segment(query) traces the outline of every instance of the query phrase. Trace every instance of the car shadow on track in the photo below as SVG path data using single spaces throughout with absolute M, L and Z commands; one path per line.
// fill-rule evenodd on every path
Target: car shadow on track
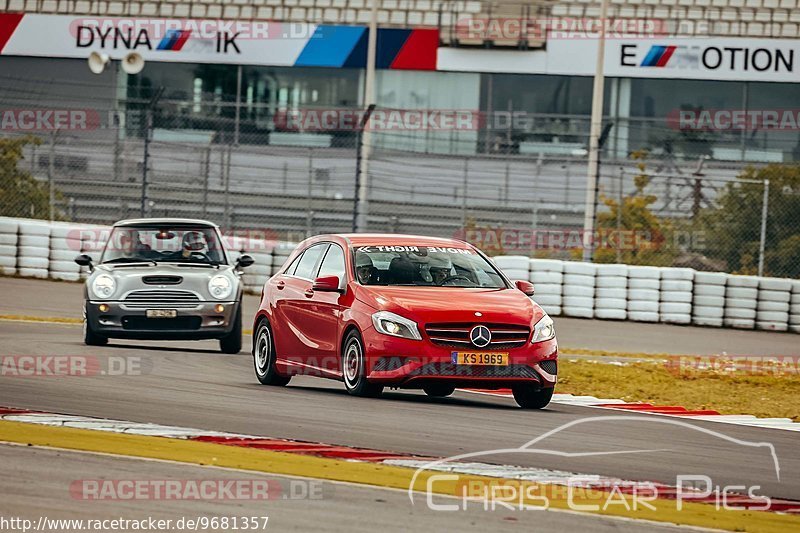
M 500 403 L 499 398 L 495 401 L 480 401 L 454 396 L 443 398 L 435 398 L 422 394 L 415 394 L 413 389 L 404 392 L 396 391 L 385 391 L 379 398 L 363 398 L 362 401 L 373 401 L 396 402 L 450 406 L 456 406 L 496 410 L 523 411 L 514 404 Z M 322 395 L 330 395 L 351 397 L 344 389 L 303 385 L 288 385 L 287 390 L 301 390 L 307 393 Z M 550 408 L 540 412 L 554 411 Z
M 226 358 L 241 354 L 226 354 L 222 353 L 217 349 L 208 349 L 181 347 L 159 346 L 135 344 L 118 344 L 110 341 L 105 347 L 117 349 L 144 350 L 148 351 L 167 352 L 194 353 L 209 354 L 218 355 Z

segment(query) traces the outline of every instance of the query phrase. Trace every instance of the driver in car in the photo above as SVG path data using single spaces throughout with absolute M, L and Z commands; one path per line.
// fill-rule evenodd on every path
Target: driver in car
M 434 254 L 430 254 L 427 266 L 431 277 L 431 281 L 436 285 L 441 285 L 446 279 L 452 275 L 452 263 L 446 255 Z
M 373 262 L 367 254 L 363 253 L 356 253 L 356 274 L 359 282 L 364 285 L 370 284 L 373 279 L 373 274 L 375 270 Z
M 208 248 L 205 237 L 202 232 L 196 231 L 186 231 L 182 238 L 181 250 L 173 254 L 172 260 L 182 260 L 205 259 Z

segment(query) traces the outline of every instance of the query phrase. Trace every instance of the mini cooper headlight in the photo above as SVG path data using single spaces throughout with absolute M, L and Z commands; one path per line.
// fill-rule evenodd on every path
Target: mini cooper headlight
M 380 311 L 372 314 L 372 321 L 375 329 L 379 332 L 387 335 L 415 340 L 422 340 L 416 323 L 397 314 L 386 311 Z
M 232 293 L 232 284 L 230 280 L 226 275 L 218 274 L 210 279 L 208 283 L 208 290 L 212 297 L 219 300 L 227 298 Z
M 531 343 L 537 343 L 549 340 L 555 337 L 555 331 L 553 319 L 546 314 L 535 324 Z
M 96 277 L 92 283 L 92 291 L 97 298 L 104 299 L 110 298 L 113 294 L 116 288 L 116 282 L 112 275 L 101 274 Z

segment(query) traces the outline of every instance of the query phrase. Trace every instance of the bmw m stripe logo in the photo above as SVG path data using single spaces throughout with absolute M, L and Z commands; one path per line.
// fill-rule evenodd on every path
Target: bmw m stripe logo
M 191 30 L 182 30 L 172 29 L 167 31 L 165 36 L 159 43 L 156 50 L 169 51 L 180 51 L 191 35 Z
M 665 67 L 668 62 L 676 50 L 677 46 L 652 45 L 640 66 L 645 67 Z

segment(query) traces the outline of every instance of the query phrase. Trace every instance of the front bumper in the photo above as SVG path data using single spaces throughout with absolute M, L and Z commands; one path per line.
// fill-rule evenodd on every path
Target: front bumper
M 457 365 L 452 362 L 452 353 L 458 351 L 486 352 L 475 348 L 454 348 L 437 345 L 427 339 L 418 341 L 387 336 L 370 329 L 364 336 L 369 381 L 399 388 L 420 388 L 431 383 L 446 383 L 459 387 L 495 389 L 512 387 L 519 384 L 536 385 L 541 388 L 553 388 L 557 381 L 557 360 L 558 348 L 556 339 L 534 344 L 527 343 L 518 347 L 495 351 L 509 354 L 508 366 L 488 366 Z
M 108 337 L 117 338 L 191 340 L 222 338 L 232 331 L 240 303 L 235 301 L 223 302 L 201 301 L 197 306 L 190 308 L 177 308 L 175 318 L 147 318 L 147 309 L 126 307 L 123 302 L 87 301 L 85 305 L 86 321 L 96 333 Z M 100 311 L 100 305 L 108 306 L 106 310 Z M 217 304 L 222 306 L 222 312 L 216 310 Z

